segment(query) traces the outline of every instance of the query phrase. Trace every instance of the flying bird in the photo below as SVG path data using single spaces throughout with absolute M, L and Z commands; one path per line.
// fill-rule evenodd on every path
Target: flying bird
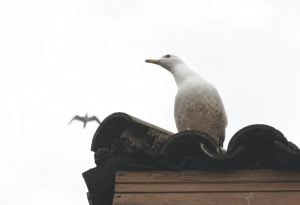
M 82 117 L 82 116 L 77 115 L 73 117 L 69 123 L 69 124 L 73 122 L 75 120 L 82 121 L 83 123 L 83 127 L 85 128 L 87 123 L 91 121 L 95 121 L 99 123 L 100 124 L 101 122 L 100 121 L 96 116 L 88 117 L 88 115 L 86 112 L 85 116 Z
M 199 130 L 213 137 L 217 142 L 219 147 L 222 147 L 225 137 L 225 131 L 227 124 L 227 118 L 222 100 L 218 92 L 214 86 L 205 80 L 192 70 L 178 57 L 169 54 L 157 59 L 147 59 L 145 62 L 160 65 L 172 74 L 176 82 L 178 89 L 175 99 L 174 114 L 176 125 L 178 131 L 191 130 Z

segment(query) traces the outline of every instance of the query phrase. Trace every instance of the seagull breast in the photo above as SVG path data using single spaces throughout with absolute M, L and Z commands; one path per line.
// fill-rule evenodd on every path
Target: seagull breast
M 182 81 L 178 86 L 178 91 L 175 99 L 174 114 L 176 124 L 178 131 L 191 130 L 198 130 L 204 132 L 214 138 L 218 143 L 221 146 L 223 143 L 225 135 L 225 130 L 227 123 L 227 119 L 224 107 L 222 101 L 218 92 L 211 84 L 205 81 L 201 77 L 193 76 L 195 77 L 190 77 Z

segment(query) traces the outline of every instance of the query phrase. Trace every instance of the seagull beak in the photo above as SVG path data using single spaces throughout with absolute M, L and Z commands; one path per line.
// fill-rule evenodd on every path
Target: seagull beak
M 160 60 L 154 59 L 147 59 L 144 61 L 148 63 L 159 64 Z

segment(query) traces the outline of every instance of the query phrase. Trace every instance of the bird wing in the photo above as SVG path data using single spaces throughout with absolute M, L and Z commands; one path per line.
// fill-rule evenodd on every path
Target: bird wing
M 88 120 L 89 121 L 96 121 L 100 124 L 101 123 L 99 119 L 95 116 L 91 116 L 93 117 L 89 117 Z
M 85 118 L 77 115 L 75 116 L 70 120 L 69 124 L 74 120 L 78 120 L 84 122 L 85 120 L 83 119 Z

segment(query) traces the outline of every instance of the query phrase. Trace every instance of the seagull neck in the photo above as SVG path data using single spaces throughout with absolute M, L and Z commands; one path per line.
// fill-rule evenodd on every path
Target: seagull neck
M 173 70 L 172 68 L 171 72 L 173 75 L 177 85 L 178 86 L 187 78 L 190 76 L 194 76 L 197 75 L 196 73 L 189 68 L 186 64 L 182 63 L 180 63 L 173 67 Z

